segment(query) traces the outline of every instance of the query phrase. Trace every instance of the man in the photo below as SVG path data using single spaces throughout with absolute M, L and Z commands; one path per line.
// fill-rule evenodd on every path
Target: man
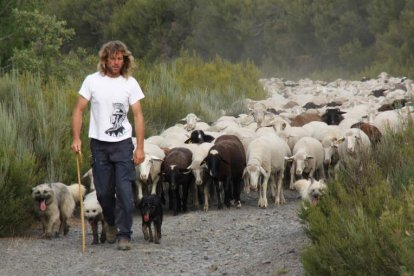
M 72 114 L 72 122 L 73 142 L 71 148 L 75 153 L 81 151 L 81 144 L 80 133 L 82 125 L 82 115 L 89 102 L 91 103 L 91 112 L 89 130 L 90 145 L 92 156 L 92 169 L 98 201 L 102 207 L 107 229 L 107 240 L 110 244 L 118 240 L 118 250 L 129 250 L 132 231 L 132 224 L 134 208 L 133 189 L 135 178 L 135 167 L 144 161 L 144 121 L 140 101 L 144 95 L 137 81 L 130 75 L 133 62 L 132 54 L 121 41 L 112 41 L 103 45 L 99 52 L 98 72 L 88 75 L 81 86 L 78 99 Z M 128 120 L 127 114 L 130 106 L 132 110 L 134 119 L 135 133 L 137 144 L 135 151 L 132 139 L 132 127 Z

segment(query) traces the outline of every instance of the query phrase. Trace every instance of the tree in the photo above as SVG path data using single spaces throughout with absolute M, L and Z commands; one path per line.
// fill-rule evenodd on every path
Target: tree
M 47 77 L 53 71 L 53 67 L 58 65 L 60 57 L 62 57 L 60 49 L 64 42 L 70 39 L 74 34 L 74 30 L 66 28 L 66 22 L 57 20 L 55 16 L 51 16 L 42 14 L 37 11 L 22 11 L 15 9 L 13 12 L 15 20 L 19 27 L 16 29 L 17 35 L 23 41 L 22 46 L 13 48 L 13 55 L 11 59 L 14 67 L 22 71 L 38 72 Z

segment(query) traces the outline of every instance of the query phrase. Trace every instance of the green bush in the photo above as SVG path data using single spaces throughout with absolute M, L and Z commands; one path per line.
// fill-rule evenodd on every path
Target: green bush
M 329 191 L 327 196 L 315 207 L 308 206 L 302 209 L 300 216 L 305 226 L 305 230 L 312 243 L 302 254 L 302 260 L 306 273 L 310 275 L 397 275 L 414 273 L 414 265 L 412 261 L 414 256 L 414 166 L 414 141 L 413 128 L 410 123 L 406 129 L 398 133 L 390 133 L 384 136 L 382 141 L 371 154 L 365 155 L 360 162 L 347 163 L 345 168 L 334 181 L 328 182 Z

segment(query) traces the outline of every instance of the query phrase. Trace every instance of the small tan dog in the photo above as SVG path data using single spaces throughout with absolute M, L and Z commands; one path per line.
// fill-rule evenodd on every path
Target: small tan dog
M 306 179 L 302 179 L 298 180 L 294 183 L 294 187 L 300 194 L 303 200 L 311 202 L 311 204 L 316 205 L 322 195 L 326 192 L 327 188 L 327 186 L 324 181 L 322 179 L 318 181 L 312 178 L 308 180 Z
M 71 192 L 67 185 L 60 183 L 44 183 L 32 188 L 32 195 L 35 205 L 35 209 L 38 214 L 43 227 L 43 236 L 50 239 L 52 235 L 57 236 L 60 234 L 66 235 L 69 230 L 68 220 L 72 216 L 75 206 L 75 201 Z

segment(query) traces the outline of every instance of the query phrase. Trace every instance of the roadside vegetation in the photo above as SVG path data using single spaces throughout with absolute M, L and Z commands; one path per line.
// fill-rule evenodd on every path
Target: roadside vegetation
M 327 195 L 315 206 L 306 206 L 300 213 L 306 234 L 311 239 L 311 245 L 302 252 L 302 261 L 306 272 L 310 275 L 412 275 L 414 271 L 414 193 L 414 125 L 410 121 L 406 128 L 397 133 L 390 133 L 383 137 L 383 141 L 369 154 L 365 155 L 359 162 L 347 163 L 345 168 L 334 181 L 329 181 Z

